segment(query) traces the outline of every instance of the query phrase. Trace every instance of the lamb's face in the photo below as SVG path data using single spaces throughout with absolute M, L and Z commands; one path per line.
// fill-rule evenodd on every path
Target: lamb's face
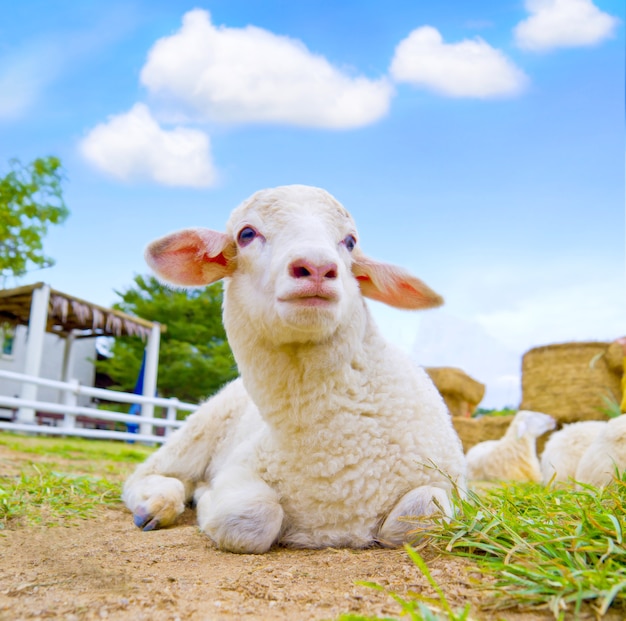
M 518 422 L 518 438 L 527 433 L 534 437 L 538 437 L 550 430 L 556 428 L 556 422 L 554 418 L 549 415 L 544 413 L 526 410 L 522 410 L 517 413 L 516 418 Z
M 289 186 L 259 192 L 232 213 L 227 226 L 227 234 L 237 242 L 237 268 L 228 280 L 225 304 L 225 319 L 227 330 L 252 329 L 277 344 L 321 341 L 333 335 L 339 326 L 350 320 L 358 305 L 363 305 L 358 283 L 351 270 L 357 239 L 356 227 L 348 212 L 325 191 L 305 186 Z
M 601 432 L 602 436 L 608 439 L 617 446 L 626 447 L 626 414 L 622 414 L 609 420 Z
M 358 339 L 358 327 L 367 321 L 362 295 L 398 308 L 419 309 L 437 307 L 443 299 L 420 280 L 399 267 L 369 258 L 360 251 L 354 223 L 348 212 L 324 190 L 307 186 L 285 186 L 258 192 L 233 211 L 225 233 L 203 228 L 183 229 L 154 241 L 146 249 L 146 260 L 160 278 L 177 286 L 204 286 L 225 278 L 224 322 L 232 344 L 235 339 L 242 348 L 247 348 L 253 338 L 262 337 L 277 345 L 320 342 L 336 334 L 340 326 L 351 326 L 354 340 Z

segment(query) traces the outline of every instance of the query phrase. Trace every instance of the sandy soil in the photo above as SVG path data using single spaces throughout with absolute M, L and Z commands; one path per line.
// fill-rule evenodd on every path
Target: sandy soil
M 359 581 L 373 581 L 401 595 L 411 590 L 433 596 L 434 592 L 403 550 L 374 549 L 361 551 L 328 549 L 319 551 L 278 549 L 264 555 L 236 555 L 218 551 L 195 525 L 195 514 L 189 509 L 173 528 L 144 533 L 134 526 L 130 515 L 121 505 L 113 509 L 103 509 L 93 519 L 52 527 L 19 526 L 0 531 L 0 621 L 54 619 L 73 621 L 101 619 L 139 621 L 228 621 L 241 620 L 278 621 L 313 621 L 334 619 L 343 612 L 398 618 L 402 609 L 388 595 L 355 583 Z M 480 609 L 491 601 L 489 593 L 478 588 L 485 585 L 477 569 L 462 559 L 437 555 L 427 548 L 422 552 L 434 577 L 444 590 L 453 608 L 472 603 L 472 618 L 481 620 L 546 621 L 553 618 L 549 612 L 508 611 L 492 614 Z M 4 474 L 16 464 L 15 456 L 4 453 L 0 461 Z

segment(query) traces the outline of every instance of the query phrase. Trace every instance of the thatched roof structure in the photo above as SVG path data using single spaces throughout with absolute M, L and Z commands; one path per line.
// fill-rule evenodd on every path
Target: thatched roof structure
M 603 420 L 607 418 L 603 410 L 607 408 L 606 399 L 622 400 L 620 382 L 622 371 L 622 361 L 621 346 L 603 342 L 571 342 L 540 347 L 529 350 L 522 358 L 522 402 L 519 408 L 544 412 L 553 416 L 561 423 L 567 423 L 583 420 Z
M 136 336 L 146 339 L 149 335 L 154 323 L 110 308 L 105 308 L 76 297 L 51 289 L 45 331 L 65 337 L 72 333 L 76 337 L 112 336 L 116 337 L 125 335 Z M 0 324 L 5 323 L 12 325 L 29 325 L 33 292 L 43 287 L 44 283 L 40 282 L 32 285 L 0 290 Z M 161 326 L 162 332 L 166 326 Z
M 485 391 L 485 385 L 477 381 L 460 369 L 452 367 L 429 367 L 425 369 L 445 401 L 452 416 L 470 416 L 483 398 Z

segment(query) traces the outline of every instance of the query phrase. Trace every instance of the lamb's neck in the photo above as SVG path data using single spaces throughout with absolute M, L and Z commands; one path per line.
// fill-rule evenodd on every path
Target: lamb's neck
M 376 378 L 368 376 L 376 374 L 369 361 L 379 355 L 386 345 L 368 315 L 363 323 L 355 322 L 324 342 L 292 344 L 279 346 L 269 343 L 257 342 L 254 347 L 248 349 L 243 360 L 239 361 L 240 370 L 245 386 L 267 423 L 283 431 L 291 431 L 317 425 L 335 415 L 340 402 L 355 385 L 368 385 Z

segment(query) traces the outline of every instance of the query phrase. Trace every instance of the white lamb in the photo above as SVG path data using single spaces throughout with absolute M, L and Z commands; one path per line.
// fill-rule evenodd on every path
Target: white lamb
M 576 471 L 581 457 L 607 423 L 603 421 L 583 421 L 566 425 L 560 430 L 552 434 L 546 443 L 541 458 L 542 480 L 544 484 L 572 482 L 576 479 Z
M 123 497 L 137 525 L 147 531 L 172 524 L 190 499 L 195 499 L 199 526 L 221 549 L 242 553 L 263 553 L 276 543 L 297 547 L 399 545 L 416 525 L 397 519 L 403 516 L 428 516 L 440 510 L 451 514 L 450 494 L 455 484 L 464 485 L 465 464 L 461 445 L 443 401 L 425 372 L 381 338 L 370 316 L 363 295 L 399 308 L 416 309 L 438 306 L 442 298 L 402 269 L 367 258 L 359 248 L 355 224 L 349 213 L 326 191 L 306 186 L 287 186 L 258 192 L 232 212 L 225 234 L 205 229 L 182 230 L 154 242 L 147 248 L 147 261 L 161 278 L 178 286 L 202 286 L 225 278 L 223 319 L 241 376 L 200 407 L 181 428 L 125 482 Z
M 606 422 L 582 455 L 576 469 L 575 478 L 576 482 L 602 487 L 608 485 L 613 480 L 617 473 L 621 474 L 626 468 L 626 415 L 621 415 Z
M 501 480 L 524 481 L 541 481 L 541 475 L 540 466 L 536 450 L 536 438 L 556 426 L 555 420 L 547 414 L 526 410 L 520 410 L 515 415 L 503 437 L 497 440 L 490 440 L 479 443 L 469 449 L 466 455 L 467 463 L 467 475 L 470 480 L 481 480 L 486 481 Z

